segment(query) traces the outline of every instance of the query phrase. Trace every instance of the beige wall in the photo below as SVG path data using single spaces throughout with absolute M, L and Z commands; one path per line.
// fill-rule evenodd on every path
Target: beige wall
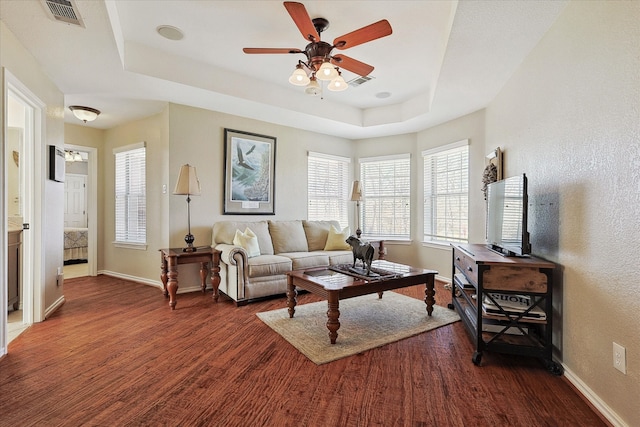
M 640 24 L 640 2 L 593 2 L 571 2 L 541 42 L 487 110 L 487 147 L 504 146 L 505 173 L 511 175 L 526 172 L 529 178 L 530 227 L 533 251 L 559 264 L 560 270 L 557 291 L 555 340 L 569 376 L 577 377 L 590 392 L 595 393 L 629 425 L 640 425 L 638 402 L 640 391 L 640 307 L 636 248 L 640 240 Z M 626 376 L 614 369 L 612 363 L 612 341 L 626 346 L 627 370 Z
M 59 202 L 63 199 L 64 184 L 48 180 L 48 157 L 47 146 L 52 145 L 62 148 L 64 144 L 63 138 L 64 134 L 63 117 L 64 100 L 63 95 L 48 78 L 34 59 L 7 28 L 0 20 L 0 66 L 4 68 L 6 80 L 9 72 L 44 105 L 40 121 L 43 133 L 36 137 L 37 142 L 33 152 L 32 166 L 35 173 L 33 185 L 34 205 L 34 212 L 29 233 L 34 242 L 35 259 L 32 266 L 33 282 L 24 285 L 34 287 L 35 293 L 34 319 L 40 320 L 48 310 L 63 300 L 63 286 L 57 286 L 56 278 L 57 268 L 63 266 L 63 205 Z M 6 98 L 4 82 L 0 93 L 2 100 Z M 6 125 L 7 119 L 3 109 L 1 123 Z M 5 259 L 3 247 L 0 251 L 0 255 Z M 2 216 L 6 218 L 6 208 L 2 211 Z M 4 137 L 1 147 L 4 153 Z M 5 224 L 3 220 L 2 231 L 3 236 Z M 1 195 L 4 199 L 4 184 Z M 25 235 L 23 239 L 30 237 Z
M 158 249 L 169 246 L 169 229 L 167 221 L 169 207 L 167 194 L 162 194 L 162 183 L 167 182 L 169 145 L 168 132 L 168 106 L 162 113 L 107 130 L 105 134 L 103 154 L 100 161 L 101 175 L 103 181 L 98 185 L 101 196 L 100 206 L 103 218 L 98 252 L 102 252 L 101 260 L 99 268 L 101 272 L 114 274 L 124 277 L 128 277 L 145 282 L 159 282 L 160 262 Z M 113 244 L 115 237 L 115 210 L 114 206 L 115 158 L 113 152 L 114 148 L 140 143 L 146 142 L 146 185 L 147 197 L 146 201 L 147 243 L 146 249 L 136 249 L 117 247 Z
M 170 104 L 162 114 L 105 131 L 104 148 L 100 153 L 100 187 L 99 209 L 101 213 L 99 243 L 99 271 L 156 285 L 160 283 L 160 261 L 158 249 L 169 247 L 182 247 L 187 229 L 187 214 L 186 197 L 172 194 L 180 166 L 187 163 L 196 167 L 202 190 L 201 196 L 191 196 L 191 231 L 195 238 L 195 246 L 210 245 L 212 225 L 217 221 L 235 219 L 306 219 L 307 151 L 314 151 L 352 157 L 353 148 L 348 140 L 182 105 Z M 224 127 L 276 137 L 276 165 L 275 216 L 223 215 Z M 147 146 L 147 250 L 115 248 L 113 244 L 114 226 L 113 183 L 114 177 L 113 148 L 146 140 Z M 198 266 L 179 265 L 180 292 L 199 286 Z M 66 142 L 82 145 L 75 137 Z M 76 128 L 73 135 L 79 135 Z
M 191 197 L 191 231 L 195 238 L 195 245 L 211 245 L 211 229 L 214 222 L 223 220 L 304 219 L 307 215 L 307 152 L 314 151 L 353 158 L 353 148 L 349 140 L 221 113 L 175 104 L 170 104 L 169 129 L 170 139 L 168 159 L 169 171 L 167 185 L 170 191 L 166 198 L 169 204 L 168 219 L 169 241 L 172 247 L 183 247 L 187 227 L 186 196 L 171 195 L 181 165 L 188 163 L 196 167 L 203 194 Z M 223 215 L 224 135 L 225 128 L 276 137 L 275 216 Z M 179 274 L 185 286 L 196 286 L 199 282 L 197 270 L 188 266 L 180 266 Z M 153 277 L 158 277 L 159 272 L 157 260 Z
M 451 278 L 451 250 L 449 245 L 423 244 L 423 166 L 422 151 L 462 140 L 468 139 L 470 150 L 470 212 L 475 212 L 470 219 L 470 242 L 484 242 L 484 201 L 481 180 L 484 163 L 485 149 L 484 109 L 447 123 L 416 133 L 355 141 L 356 151 L 356 163 L 358 158 L 407 153 L 411 154 L 411 240 L 407 242 L 386 242 L 388 260 L 407 263 L 425 268 L 437 270 L 441 278 L 446 279 Z M 360 173 L 356 165 L 356 174 Z

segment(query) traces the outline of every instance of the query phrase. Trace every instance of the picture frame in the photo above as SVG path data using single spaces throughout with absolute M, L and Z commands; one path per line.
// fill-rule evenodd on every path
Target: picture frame
M 224 128 L 224 201 L 223 215 L 275 215 L 275 176 L 276 138 L 269 136 Z
M 53 145 L 49 145 L 49 179 L 58 182 L 64 182 L 65 172 L 65 160 L 64 151 L 60 149 Z

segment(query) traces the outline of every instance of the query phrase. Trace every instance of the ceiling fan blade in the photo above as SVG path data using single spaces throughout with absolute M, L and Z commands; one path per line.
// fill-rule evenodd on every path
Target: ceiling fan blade
M 332 57 L 331 62 L 335 65 L 342 68 L 355 73 L 361 76 L 366 76 L 371 73 L 374 69 L 374 67 L 365 63 L 359 61 L 349 57 L 345 55 L 340 54 Z
M 334 40 L 333 45 L 338 49 L 346 49 L 392 34 L 392 28 L 387 20 L 382 20 L 359 29 L 339 37 Z
M 243 48 L 243 52 L 249 54 L 290 54 L 303 53 L 303 51 L 297 48 Z
M 284 5 L 296 25 L 306 41 L 319 41 L 320 37 L 305 7 L 302 3 L 286 1 L 285 0 Z

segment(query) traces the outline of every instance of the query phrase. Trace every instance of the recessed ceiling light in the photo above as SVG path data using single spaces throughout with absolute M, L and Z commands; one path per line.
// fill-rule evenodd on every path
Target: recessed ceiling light
M 391 96 L 391 93 L 389 92 L 380 92 L 375 95 L 375 96 L 380 99 L 383 99 L 387 98 Z
M 170 40 L 181 40 L 184 36 L 181 30 L 175 27 L 167 25 L 161 25 L 156 28 L 156 30 L 161 36 L 166 38 Z

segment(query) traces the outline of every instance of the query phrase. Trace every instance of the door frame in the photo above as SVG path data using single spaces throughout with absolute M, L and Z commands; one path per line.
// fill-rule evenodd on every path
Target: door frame
M 8 123 L 7 105 L 10 96 L 18 100 L 25 105 L 25 126 L 22 164 L 24 165 L 24 186 L 26 190 L 23 199 L 23 222 L 30 224 L 30 230 L 22 232 L 22 241 L 23 253 L 21 274 L 22 282 L 23 322 L 28 325 L 44 320 L 44 306 L 45 280 L 42 265 L 43 258 L 42 247 L 43 238 L 42 221 L 44 167 L 43 138 L 45 134 L 45 104 L 41 100 L 7 69 L 3 68 L 1 73 L 3 90 L 2 109 L 2 161 L 6 162 L 5 153 L 6 148 L 5 140 Z M 0 205 L 3 217 L 1 244 L 2 268 L 0 268 L 4 278 L 7 272 L 6 231 L 7 227 L 6 180 L 3 175 L 2 181 L 2 201 Z M 6 309 L 1 311 L 0 318 L 4 326 L 0 332 L 0 355 L 7 353 L 7 313 Z M 5 302 L 7 294 L 6 282 L 4 279 L 0 295 Z
M 88 239 L 88 272 L 89 276 L 97 276 L 97 213 L 98 209 L 97 204 L 97 177 L 98 151 L 96 148 L 70 144 L 65 144 L 64 148 L 69 150 L 87 152 L 88 156 L 87 194 L 87 201 Z

